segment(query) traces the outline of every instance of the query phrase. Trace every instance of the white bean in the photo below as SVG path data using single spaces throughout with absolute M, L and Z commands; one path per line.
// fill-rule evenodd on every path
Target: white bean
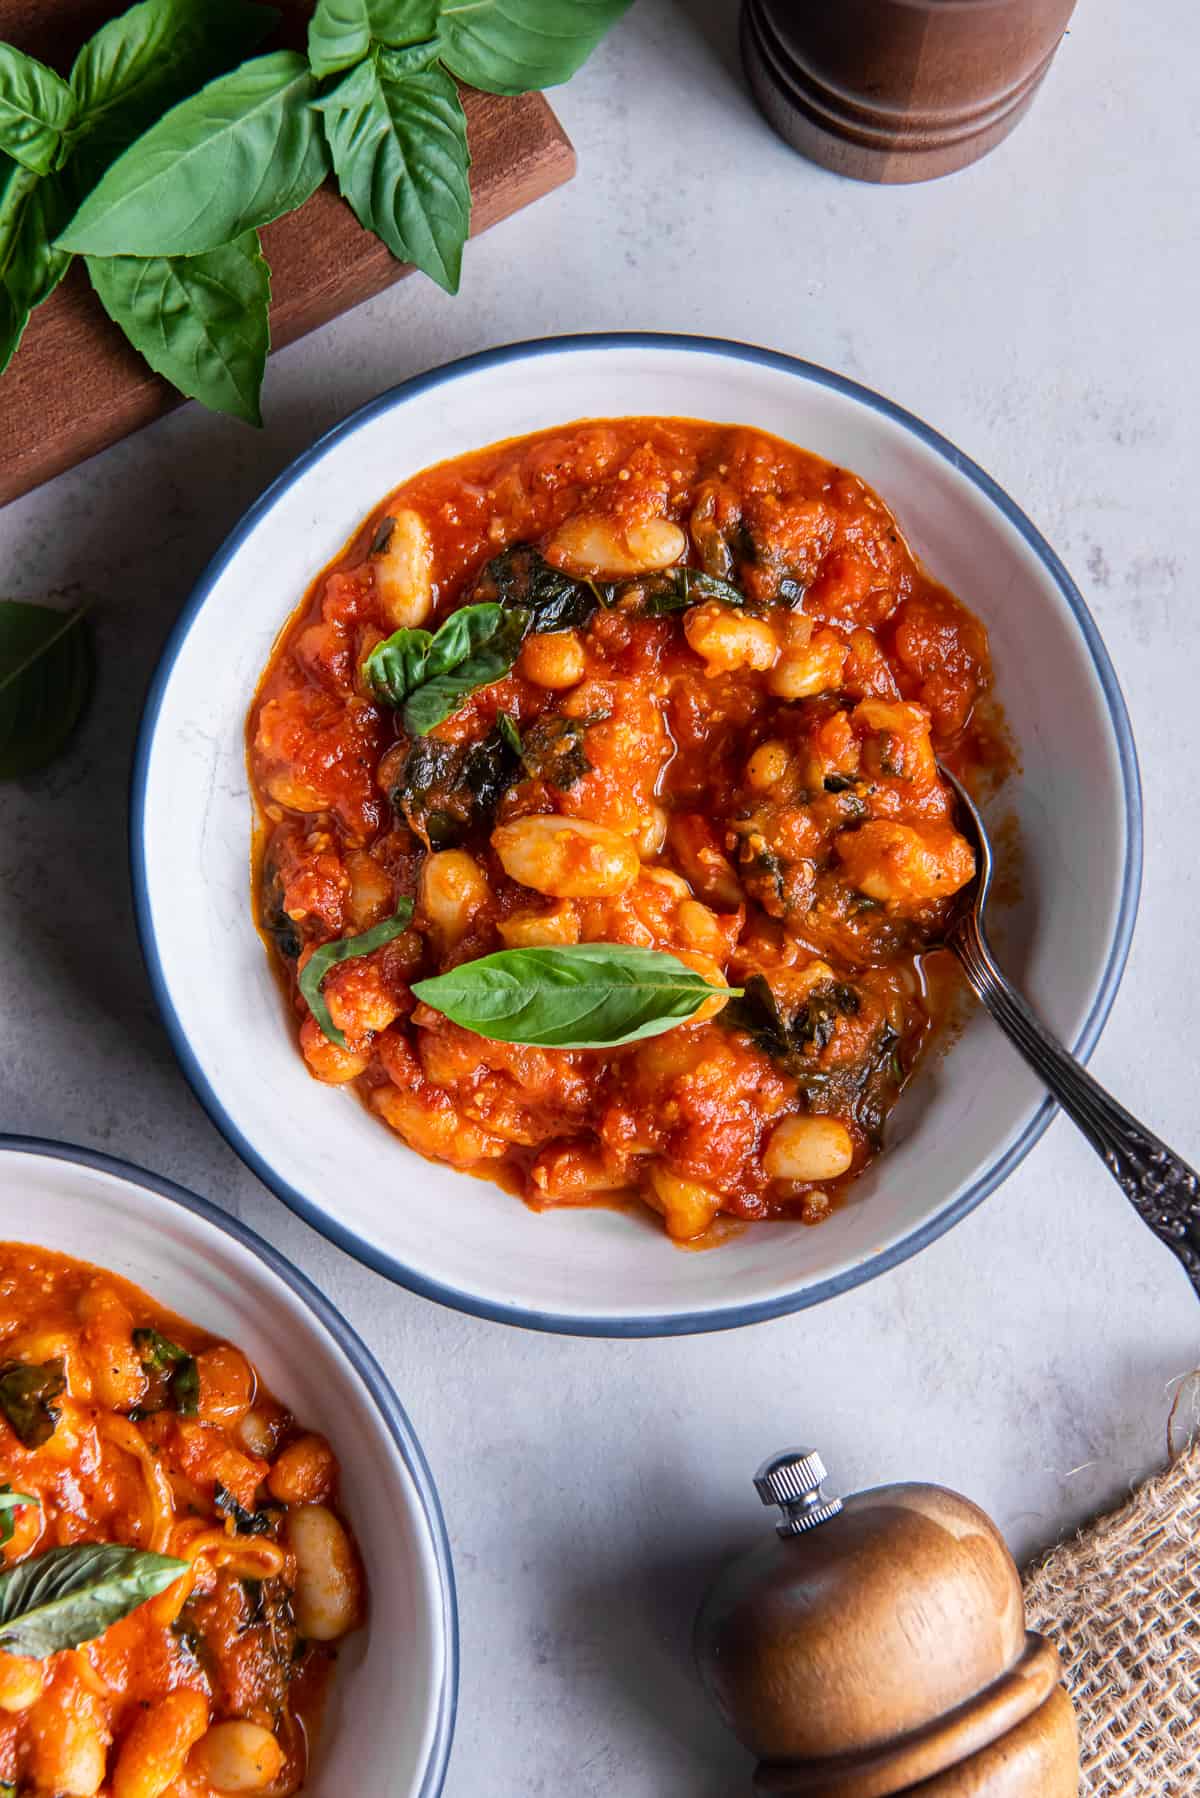
M 639 872 L 638 851 L 629 837 L 586 820 L 543 815 L 529 816 L 497 828 L 490 839 L 508 876 L 519 883 L 553 897 L 568 898 L 602 897 L 623 892 L 635 883 Z
M 708 1228 L 720 1210 L 722 1195 L 702 1183 L 679 1176 L 658 1162 L 650 1170 L 650 1203 L 663 1214 L 668 1233 L 673 1239 L 684 1241 L 695 1238 Z
M 420 909 L 438 931 L 447 947 L 453 947 L 466 932 L 472 918 L 490 899 L 490 888 L 485 875 L 473 857 L 465 851 L 450 849 L 426 856 L 421 868 L 419 888 Z
M 287 1522 L 288 1540 L 296 1558 L 297 1570 L 294 1605 L 297 1628 L 301 1636 L 317 1641 L 331 1641 L 347 1633 L 357 1623 L 361 1600 L 361 1578 L 355 1553 L 346 1531 L 334 1513 L 321 1505 L 307 1505 L 289 1511 Z
M 688 544 L 682 528 L 666 519 L 654 519 L 621 530 L 615 520 L 603 516 L 575 515 L 557 528 L 547 547 L 549 560 L 582 577 L 616 577 L 663 570 L 681 559 Z
M 779 654 L 779 645 L 775 633 L 765 621 L 735 611 L 715 601 L 709 601 L 688 611 L 684 618 L 684 633 L 689 645 L 706 663 L 705 674 L 711 678 L 723 673 L 744 668 L 759 671 L 771 669 Z
M 284 1753 L 275 1736 L 267 1729 L 249 1721 L 233 1720 L 216 1724 L 208 1730 L 193 1751 L 188 1764 L 188 1773 L 222 1793 L 259 1792 L 274 1782 L 284 1763 Z
M 395 514 L 385 547 L 371 557 L 375 579 L 375 589 L 386 617 L 394 628 L 419 626 L 428 616 L 433 606 L 433 548 L 427 527 L 419 514 L 407 507 Z
M 853 1159 L 853 1142 L 847 1129 L 838 1119 L 824 1116 L 792 1116 L 782 1120 L 773 1130 L 764 1155 L 764 1167 L 770 1179 L 812 1181 L 836 1178 L 849 1170 Z

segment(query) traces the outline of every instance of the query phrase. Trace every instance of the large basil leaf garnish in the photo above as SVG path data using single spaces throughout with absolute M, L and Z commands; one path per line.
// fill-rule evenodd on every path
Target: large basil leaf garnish
M 53 1549 L 19 1563 L 0 1575 L 0 1650 L 10 1654 L 42 1658 L 89 1641 L 167 1587 L 189 1567 L 185 1561 L 121 1545 L 81 1544 Z
M 61 1408 L 53 1402 L 67 1391 L 64 1364 L 60 1357 L 40 1364 L 12 1361 L 0 1366 L 0 1409 L 19 1441 L 28 1449 L 40 1448 L 53 1434 L 61 1415 Z
M 345 960 L 368 954 L 384 946 L 402 933 L 411 921 L 414 907 L 412 899 L 402 898 L 393 916 L 358 935 L 329 942 L 314 951 L 298 977 L 299 989 L 324 1035 L 339 1047 L 347 1047 L 344 1033 L 334 1023 L 321 989 L 324 978 L 333 967 Z
M 467 1029 L 492 1040 L 535 1046 L 565 1048 L 606 1048 L 659 1034 L 692 1017 L 715 992 L 737 994 L 742 990 L 711 986 L 701 975 L 667 952 L 607 943 L 506 950 L 461 964 L 448 972 L 413 984 L 413 995 Z

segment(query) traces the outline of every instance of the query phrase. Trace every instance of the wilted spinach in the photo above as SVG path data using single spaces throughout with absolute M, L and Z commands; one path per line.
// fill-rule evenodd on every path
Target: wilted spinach
M 392 806 L 429 849 L 443 849 L 456 844 L 472 831 L 488 826 L 504 793 L 519 776 L 522 752 L 514 747 L 510 735 L 516 729 L 508 719 L 508 732 L 500 725 L 482 741 L 454 745 L 432 737 L 417 737 L 408 753 L 398 781 L 390 794 Z
M 528 613 L 528 631 L 553 632 L 585 625 L 602 602 L 601 590 L 591 581 L 578 579 L 550 565 L 534 546 L 520 543 L 509 547 L 491 560 L 477 578 L 470 595 L 471 603 L 495 602 L 510 611 L 516 609 Z
M 214 1483 L 214 1504 L 216 1509 L 233 1519 L 237 1534 L 256 1536 L 272 1533 L 280 1513 L 269 1509 L 250 1511 L 244 1508 L 220 1481 Z
M 133 1333 L 133 1344 L 150 1384 L 149 1392 L 139 1409 L 139 1415 L 147 1415 L 168 1407 L 183 1415 L 195 1415 L 199 1400 L 199 1374 L 194 1357 L 152 1328 L 138 1328 Z
M 592 724 L 602 721 L 607 713 L 599 713 L 580 718 L 552 715 L 538 720 L 526 733 L 521 749 L 522 762 L 529 775 L 543 780 L 560 791 L 566 791 L 593 769 L 584 747 L 586 730 Z
M 656 576 L 644 578 L 637 582 L 645 594 L 644 610 L 647 616 L 659 616 L 677 613 L 710 598 L 734 608 L 744 608 L 746 601 L 742 591 L 726 579 L 684 566 L 679 566 Z
M 65 1367 L 60 1357 L 40 1364 L 12 1361 L 0 1366 L 0 1409 L 21 1444 L 28 1449 L 40 1448 L 51 1437 L 61 1416 L 61 1408 L 54 1403 L 66 1390 Z

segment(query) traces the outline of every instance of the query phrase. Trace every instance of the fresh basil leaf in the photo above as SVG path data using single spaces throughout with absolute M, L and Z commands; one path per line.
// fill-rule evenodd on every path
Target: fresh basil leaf
M 40 1364 L 11 1361 L 0 1367 L 0 1411 L 23 1446 L 31 1449 L 41 1447 L 53 1434 L 61 1415 L 61 1408 L 54 1403 L 66 1390 L 64 1364 L 60 1357 Z
M 282 50 L 250 60 L 177 105 L 114 162 L 59 237 L 60 247 L 99 257 L 190 257 L 217 249 L 304 203 L 329 170 L 326 148 L 311 102 L 316 86 L 303 56 Z
M 0 1486 L 0 1546 L 11 1540 L 14 1532 L 13 1511 L 29 1507 L 40 1507 L 40 1501 L 37 1497 L 14 1491 L 7 1482 Z
M 0 41 L 0 148 L 32 172 L 43 176 L 56 166 L 62 156 L 64 136 L 73 123 L 77 103 L 69 85 L 52 69 L 7 43 Z
M 153 369 L 182 392 L 213 409 L 261 426 L 260 392 L 269 345 L 270 274 L 255 231 L 248 231 L 227 245 L 198 255 L 162 257 L 87 257 L 91 282 L 106 310 Z
M 93 1639 L 175 1581 L 189 1566 L 185 1561 L 129 1547 L 110 1544 L 79 1544 L 50 1550 L 19 1563 L 0 1575 L 0 1651 L 42 1659 Z
M 326 1037 L 340 1047 L 346 1047 L 345 1034 L 334 1024 L 321 990 L 324 978 L 334 966 L 348 959 L 368 954 L 384 946 L 402 933 L 409 925 L 414 909 L 412 900 L 404 897 L 399 903 L 393 916 L 361 934 L 327 943 L 316 950 L 301 971 L 298 980 L 299 989 L 316 1021 Z
M 439 0 L 319 0 L 309 28 L 308 41 L 309 60 L 314 74 L 321 78 L 358 63 L 367 55 L 373 43 L 397 47 L 433 39 L 437 33 Z
M 102 26 L 80 50 L 70 75 L 80 114 L 71 165 L 82 172 L 84 191 L 94 185 L 114 159 L 169 109 L 249 54 L 277 22 L 278 13 L 271 7 L 248 4 L 246 0 L 142 0 Z
M 233 1519 L 237 1533 L 252 1536 L 272 1533 L 278 1513 L 267 1510 L 247 1511 L 237 1500 L 218 1480 L 214 1485 L 214 1504 L 216 1509 Z
M 715 991 L 737 994 L 741 989 L 716 988 L 670 953 L 609 943 L 583 943 L 568 946 L 507 950 L 464 963 L 446 973 L 414 984 L 413 995 L 465 1028 L 489 1039 L 534 1046 L 565 1048 L 607 1048 L 657 1035 L 690 1018 Z
M 446 0 L 441 9 L 440 30 L 444 46 L 442 59 L 456 76 L 473 86 L 500 94 L 517 94 L 565 82 L 581 66 L 611 26 L 624 14 L 632 0 Z
M 425 735 L 457 710 L 471 693 L 504 677 L 513 668 L 528 628 L 528 615 L 520 610 L 502 613 L 501 621 L 490 636 L 464 660 L 450 670 L 426 680 L 406 701 L 402 714 L 405 729 L 412 735 Z
M 6 295 L 10 320 L 25 318 L 55 290 L 71 261 L 70 254 L 53 248 L 53 240 L 75 207 L 75 187 L 70 168 L 42 177 L 35 176 L 4 157 L 0 157 L 0 289 Z M 9 340 L 0 326 L 0 373 L 19 344 L 20 328 Z
M 91 687 L 92 661 L 90 641 L 82 609 L 67 612 L 11 600 L 0 600 L 0 780 L 37 771 L 61 751 L 83 712 Z
M 420 629 L 400 628 L 372 650 L 362 665 L 362 675 L 378 699 L 396 708 L 427 679 L 450 671 L 493 635 L 502 618 L 502 609 L 494 604 L 462 607 L 443 623 L 435 635 Z
M 378 49 L 344 76 L 332 92 L 318 101 L 340 190 L 363 225 L 380 237 L 399 260 L 416 264 L 450 293 L 458 291 L 462 254 L 470 223 L 469 155 L 465 119 L 454 81 L 442 68 L 415 66 L 412 52 Z M 427 46 L 432 59 L 438 48 Z

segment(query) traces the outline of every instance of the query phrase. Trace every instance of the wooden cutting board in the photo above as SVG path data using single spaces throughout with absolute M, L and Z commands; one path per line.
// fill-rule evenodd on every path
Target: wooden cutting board
M 178 392 L 151 372 L 96 301 L 83 265 L 77 262 L 53 297 L 34 313 L 16 356 L 0 380 L 0 505 L 108 446 L 181 402 Z M 282 347 L 412 272 L 361 226 L 328 183 L 299 210 L 263 229 L 263 244 L 272 272 L 272 346 Z M 575 151 L 541 94 L 509 98 L 463 89 L 472 159 L 473 236 L 570 179 L 575 170 Z M 80 43 L 107 17 L 125 9 L 106 0 L 0 0 L 0 36 L 65 71 Z

